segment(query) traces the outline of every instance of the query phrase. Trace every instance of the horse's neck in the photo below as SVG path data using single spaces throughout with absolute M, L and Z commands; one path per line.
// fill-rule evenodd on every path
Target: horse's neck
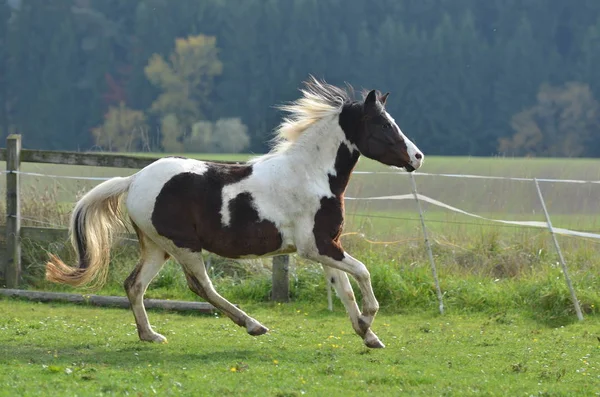
M 338 117 L 328 120 L 324 120 L 316 124 L 306 131 L 290 149 L 291 154 L 295 157 L 294 162 L 306 170 L 317 179 L 323 178 L 329 182 L 333 194 L 340 195 L 346 188 L 353 170 L 358 161 L 359 152 L 355 145 L 348 141 L 338 122 Z

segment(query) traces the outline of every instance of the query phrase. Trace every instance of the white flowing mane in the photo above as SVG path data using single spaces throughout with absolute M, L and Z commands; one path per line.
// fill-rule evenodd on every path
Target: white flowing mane
M 275 130 L 276 135 L 273 140 L 274 144 L 272 150 L 265 155 L 249 160 L 252 162 L 256 162 L 271 156 L 279 154 L 285 151 L 309 128 L 317 122 L 326 117 L 338 114 L 340 113 L 344 104 L 350 102 L 350 96 L 346 90 L 337 87 L 318 80 L 311 75 L 308 80 L 304 82 L 305 88 L 301 89 L 302 97 L 290 103 L 278 106 L 277 108 L 289 113 Z

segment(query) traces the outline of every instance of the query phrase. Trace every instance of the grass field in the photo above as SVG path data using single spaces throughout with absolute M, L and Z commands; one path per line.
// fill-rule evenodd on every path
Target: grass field
M 558 328 L 551 328 L 523 318 L 516 312 L 509 311 L 488 315 L 456 315 L 440 316 L 430 313 L 399 315 L 382 313 L 377 317 L 374 329 L 388 346 L 382 350 L 368 350 L 351 330 L 343 311 L 327 312 L 323 305 L 254 305 L 244 308 L 271 329 L 271 333 L 257 338 L 249 336 L 227 318 L 151 312 L 150 317 L 157 330 L 168 336 L 169 344 L 156 345 L 138 342 L 131 313 L 125 310 L 28 303 L 0 299 L 0 396 L 60 395 L 65 396 L 118 395 L 287 396 L 358 396 L 362 395 L 483 396 L 595 396 L 600 388 L 600 320 L 596 318 Z

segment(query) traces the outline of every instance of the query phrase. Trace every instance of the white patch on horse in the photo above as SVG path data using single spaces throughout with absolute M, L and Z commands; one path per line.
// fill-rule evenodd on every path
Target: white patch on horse
M 349 142 L 339 124 L 337 116 L 331 116 L 317 122 L 297 137 L 295 143 L 277 156 L 267 157 L 253 163 L 253 172 L 249 177 L 223 188 L 221 214 L 223 226 L 229 225 L 231 218 L 229 202 L 242 193 L 249 192 L 253 198 L 253 203 L 260 219 L 265 219 L 274 223 L 282 235 L 281 251 L 289 251 L 293 246 L 300 252 L 317 252 L 313 234 L 314 217 L 320 206 L 322 197 L 334 197 L 329 184 L 329 175 L 337 175 L 335 164 L 337 152 L 341 144 L 345 144 L 354 151 L 356 146 Z
M 126 200 L 126 205 L 129 215 L 136 224 L 145 231 L 151 230 L 154 231 L 154 235 L 158 236 L 155 230 L 151 219 L 157 197 L 166 183 L 177 174 L 189 172 L 201 175 L 205 173 L 208 169 L 208 165 L 204 162 L 192 159 L 186 159 L 180 158 L 168 157 L 160 159 L 133 175 L 133 180 L 129 189 L 129 193 Z
M 389 120 L 392 124 L 392 125 L 396 127 L 399 134 L 404 141 L 407 147 L 407 152 L 409 156 L 411 164 L 417 170 L 422 164 L 422 157 L 422 153 L 412 141 L 406 137 L 395 121 L 393 117 L 386 111 L 384 113 Z M 418 153 L 421 157 L 421 158 L 416 158 Z

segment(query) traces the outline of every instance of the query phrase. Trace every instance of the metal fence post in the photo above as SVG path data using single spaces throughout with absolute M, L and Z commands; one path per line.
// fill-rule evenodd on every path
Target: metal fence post
M 439 305 L 440 314 L 444 314 L 444 310 L 443 297 L 439 283 L 439 281 L 430 243 L 429 240 L 427 230 L 425 224 L 422 210 L 418 196 L 416 184 L 414 177 L 411 172 L 409 175 L 411 182 L 412 188 L 412 192 L 416 201 L 422 227 L 425 242 L 430 262 L 433 277 L 436 289 L 437 296 Z
M 538 195 L 545 215 L 549 230 L 553 239 L 554 244 L 559 257 L 565 279 L 570 292 L 571 297 L 577 316 L 580 321 L 584 319 L 581 310 L 577 297 L 570 278 L 568 272 L 566 264 L 561 250 L 556 237 L 543 197 L 538 181 L 535 177 L 534 180 Z
M 6 256 L 5 274 L 6 284 L 8 288 L 17 288 L 19 284 L 21 276 L 21 246 L 20 231 L 21 227 L 20 210 L 20 176 L 18 172 L 20 169 L 21 145 L 21 135 L 12 134 L 7 137 L 6 146 L 6 196 L 6 245 L 7 249 Z

